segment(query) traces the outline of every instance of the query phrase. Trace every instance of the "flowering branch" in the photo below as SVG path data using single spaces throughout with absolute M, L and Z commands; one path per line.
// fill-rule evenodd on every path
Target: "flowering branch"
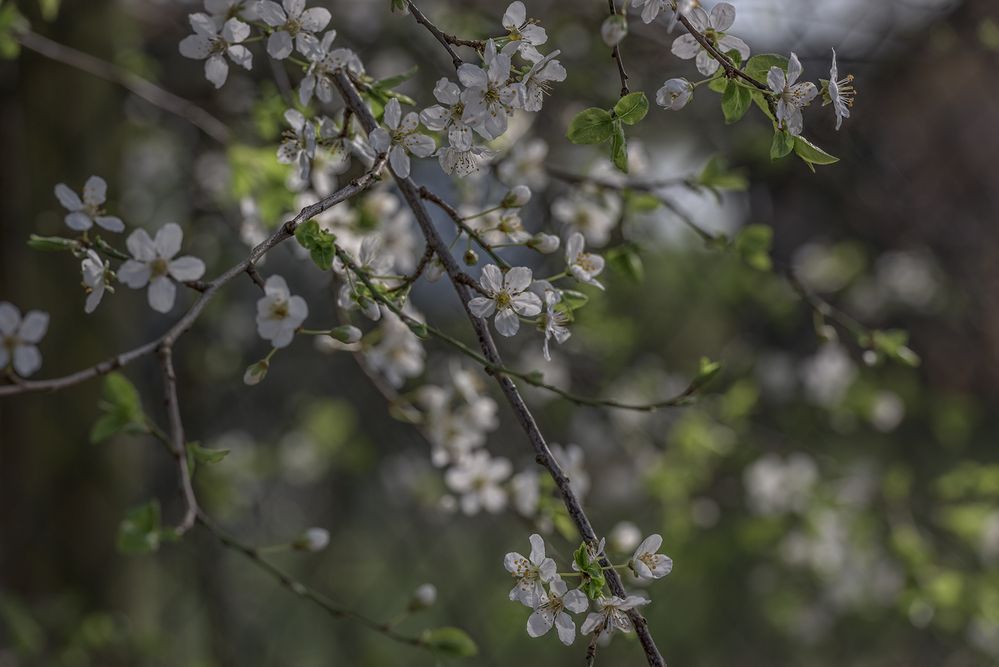
M 522 398 L 516 385 L 510 377 L 504 374 L 493 373 L 501 389 L 533 447 L 537 462 L 547 470 L 556 484 L 571 519 L 585 542 L 597 546 L 597 535 L 578 498 L 570 486 L 570 481 L 553 455 L 530 410 Z M 457 277 L 462 271 L 440 236 L 423 204 L 419 189 L 410 177 L 401 177 L 393 170 L 396 184 L 413 213 L 428 244 L 432 246 L 444 267 L 475 331 L 484 357 L 492 364 L 502 365 L 502 358 L 484 321 L 469 310 L 470 294 L 468 288 L 461 284 Z M 334 76 L 334 82 L 345 104 L 359 120 L 366 133 L 373 133 L 378 125 L 370 110 L 360 97 L 349 77 L 340 69 Z M 649 665 L 653 667 L 665 667 L 665 663 L 648 628 L 647 620 L 635 609 L 629 609 L 627 613 L 633 624 Z M 622 580 L 616 571 L 608 570 L 606 577 L 613 594 L 622 598 L 626 595 Z M 604 556 L 601 565 L 611 565 Z

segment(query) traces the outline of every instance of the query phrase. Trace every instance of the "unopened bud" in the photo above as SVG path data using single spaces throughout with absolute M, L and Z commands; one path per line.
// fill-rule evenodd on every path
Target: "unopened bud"
M 607 46 L 612 48 L 618 45 L 628 33 L 628 28 L 626 16 L 615 14 L 608 17 L 603 23 L 601 27 L 601 35 L 603 40 Z
M 513 188 L 506 194 L 501 203 L 501 208 L 517 208 L 525 206 L 530 200 L 532 195 L 531 191 L 526 185 L 518 185 Z
M 437 597 L 437 589 L 432 583 L 425 583 L 416 588 L 411 597 L 409 604 L 409 610 L 414 611 L 431 607 L 435 604 Z
M 527 246 L 543 254 L 548 254 L 556 252 L 560 246 L 560 239 L 556 236 L 543 233 L 537 233 L 527 242 Z
M 473 250 L 470 249 L 464 253 L 463 259 L 464 263 L 468 266 L 474 266 L 478 263 L 479 259 L 478 254 Z
M 306 530 L 292 545 L 294 549 L 302 551 L 313 552 L 321 551 L 329 545 L 330 539 L 330 532 L 324 528 L 314 527 Z
M 346 344 L 350 344 L 358 342 L 362 336 L 362 332 L 356 327 L 352 325 L 344 325 L 333 329 L 330 333 L 330 336 L 339 341 Z
M 267 373 L 269 368 L 269 362 L 265 359 L 257 362 L 249 366 L 244 373 L 243 380 L 246 385 L 252 386 L 258 384 L 263 380 Z

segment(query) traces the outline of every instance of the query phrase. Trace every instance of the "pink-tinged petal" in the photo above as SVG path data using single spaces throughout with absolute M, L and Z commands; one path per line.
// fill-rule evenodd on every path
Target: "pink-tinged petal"
M 176 285 L 168 278 L 164 276 L 159 276 L 151 280 L 148 291 L 148 304 L 156 311 L 162 313 L 167 313 L 172 309 L 175 301 L 176 289 Z
M 69 211 L 77 211 L 83 208 L 83 203 L 77 194 L 64 184 L 60 183 L 55 186 L 54 193 L 61 205 Z
M 516 335 L 520 326 L 520 322 L 516 313 L 511 309 L 506 309 L 497 313 L 494 321 L 497 332 L 504 336 L 509 337 Z
M 185 256 L 170 261 L 168 265 L 168 271 L 171 277 L 180 282 L 198 280 L 205 274 L 205 264 L 201 259 L 190 256 Z
M 175 223 L 167 223 L 157 231 L 155 238 L 153 242 L 157 256 L 166 259 L 172 259 L 180 250 L 183 238 L 183 232 L 180 226 Z
M 124 231 L 125 226 L 122 220 L 115 216 L 97 216 L 94 220 L 99 226 L 111 232 L 118 233 Z
M 30 311 L 26 315 L 21 323 L 18 336 L 22 340 L 29 343 L 37 343 L 42 339 L 47 331 L 49 320 L 49 314 L 39 311 Z
M 156 248 L 153 241 L 145 229 L 137 229 L 130 234 L 126 240 L 126 246 L 130 253 L 136 260 L 145 261 L 150 261 L 156 258 Z
M 33 345 L 19 345 L 13 349 L 13 364 L 15 372 L 22 377 L 27 377 L 35 373 L 41 366 L 42 362 L 42 358 L 38 348 Z
M 134 260 L 128 260 L 117 270 L 117 276 L 120 281 L 129 287 L 134 289 L 138 289 L 147 285 L 151 276 L 151 270 L 149 264 Z

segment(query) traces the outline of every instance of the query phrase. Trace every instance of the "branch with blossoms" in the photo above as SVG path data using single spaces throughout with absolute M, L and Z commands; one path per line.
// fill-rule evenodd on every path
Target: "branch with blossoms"
M 175 458 L 186 512 L 176 527 L 160 529 L 155 511 L 134 516 L 128 529 L 142 540 L 176 539 L 199 523 L 225 546 L 242 553 L 288 588 L 339 618 L 351 618 L 397 641 L 459 657 L 474 654 L 472 641 L 455 629 L 411 637 L 339 607 L 272 566 L 254 549 L 221 531 L 199 505 L 192 479 L 192 461 L 214 463 L 219 456 L 189 443 L 183 427 L 181 397 L 174 366 L 174 345 L 198 320 L 207 302 L 244 272 L 264 293 L 256 304 L 256 331 L 271 349 L 243 373 L 247 386 L 263 382 L 279 351 L 306 335 L 353 347 L 384 395 L 392 397 L 409 384 L 404 418 L 417 424 L 431 445 L 431 462 L 441 470 L 453 505 L 467 514 L 502 511 L 512 497 L 519 513 L 541 525 L 541 492 L 547 489 L 581 540 L 569 568 L 560 573 L 539 534 L 530 535 L 531 556 L 508 553 L 503 562 L 516 584 L 509 597 L 529 608 L 526 631 L 535 638 L 555 629 L 560 641 L 572 645 L 577 633 L 572 614 L 588 613 L 579 630 L 593 636 L 585 654 L 589 665 L 614 631 L 635 632 L 649 666 L 666 664 L 640 609 L 651 601 L 628 593 L 622 573 L 631 572 L 638 581 L 658 580 L 673 570 L 658 534 L 649 535 L 626 562 L 613 564 L 582 503 L 588 484 L 580 448 L 550 446 L 517 383 L 543 389 L 578 405 L 644 411 L 687 405 L 719 371 L 719 365 L 702 358 L 696 375 L 680 394 L 644 404 L 580 395 L 545 380 L 543 372 L 514 370 L 504 362 L 492 330 L 507 339 L 532 330 L 545 360 L 571 336 L 577 312 L 606 287 L 601 279 L 607 261 L 599 251 L 623 216 L 620 202 L 603 207 L 582 189 L 658 192 L 659 185 L 615 181 L 631 169 L 627 132 L 644 120 L 651 106 L 644 92 L 630 90 L 620 48 L 628 32 L 626 11 L 611 0 L 600 31 L 617 67 L 621 94 L 611 109 L 588 107 L 568 123 L 567 138 L 575 144 L 609 144 L 613 178 L 579 177 L 580 191 L 555 201 L 552 212 L 567 233 L 527 232 L 522 218 L 532 199 L 531 175 L 561 176 L 544 163 L 547 149 L 524 141 L 494 161 L 496 177 L 508 187 L 503 197 L 455 204 L 412 178 L 414 160 L 435 157 L 444 175 L 469 177 L 496 158 L 513 116 L 542 113 L 546 96 L 568 76 L 557 48 L 544 53 L 549 35 L 519 0 L 508 5 L 496 34 L 473 40 L 444 32 L 410 0 L 392 0 L 435 39 L 451 59 L 458 82 L 442 75 L 431 90 L 435 103 L 418 110 L 416 100 L 395 90 L 412 72 L 377 80 L 354 50 L 338 44 L 330 11 L 298 0 L 205 0 L 205 11 L 189 15 L 192 33 L 178 43 L 183 57 L 204 62 L 204 76 L 216 89 L 226 85 L 233 65 L 248 71 L 263 56 L 277 73 L 298 67 L 298 81 L 278 81 L 297 90 L 297 104 L 282 113 L 287 127 L 276 150 L 276 162 L 290 167 L 289 188 L 310 203 L 253 247 L 247 258 L 206 283 L 204 261 L 180 255 L 184 230 L 171 222 L 151 236 L 141 228 L 130 233 L 122 250 L 104 236 L 125 231 L 123 220 L 107 214 L 105 181 L 92 176 L 81 196 L 61 183 L 54 191 L 75 237 L 32 237 L 35 249 L 69 252 L 79 261 L 89 314 L 119 285 L 147 291 L 148 305 L 159 314 L 173 311 L 180 285 L 199 293 L 189 310 L 160 337 L 68 376 L 46 380 L 28 380 L 41 366 L 40 344 L 49 316 L 33 310 L 23 318 L 12 304 L 0 303 L 0 362 L 10 382 L 0 386 L 0 396 L 62 389 L 114 371 L 148 355 L 159 355 L 169 427 L 164 431 L 135 416 L 137 399 L 121 389 L 122 375 L 111 375 L 101 436 L 136 429 L 161 439 Z M 820 94 L 834 109 L 838 129 L 852 102 L 851 78 L 839 80 L 834 56 L 828 82 L 798 82 L 803 70 L 795 54 L 750 56 L 750 46 L 727 32 L 735 23 L 735 8 L 721 1 L 708 14 L 692 0 L 631 0 L 647 24 L 666 14 L 686 31 L 670 49 L 680 59 L 693 59 L 704 80 L 670 79 L 655 95 L 658 106 L 679 111 L 702 85 L 719 94 L 726 121 L 737 122 L 755 103 L 774 125 L 773 158 L 796 152 L 811 168 L 837 159 L 803 138 L 803 110 Z M 329 328 L 305 328 L 310 306 L 281 275 L 262 276 L 258 263 L 271 249 L 292 237 L 317 268 L 335 275 L 338 306 L 353 322 Z M 477 374 L 451 359 L 448 387 L 425 380 L 426 339 L 433 337 L 495 379 L 547 480 L 530 467 L 514 475 L 512 462 L 487 451 L 487 435 L 498 427 L 498 406 Z M 230 138 L 196 108 L 38 37 L 20 27 L 23 46 L 117 82 L 191 121 L 222 142 Z M 448 277 L 476 341 L 471 345 L 427 322 L 410 298 L 413 286 Z M 512 252 L 527 249 L 544 258 L 564 251 L 550 275 L 540 278 Z M 802 296 L 824 316 L 837 312 L 802 287 Z M 876 344 L 905 356 L 905 343 L 890 335 Z M 716 169 L 697 184 L 720 188 L 726 177 Z M 720 240 L 683 215 L 680 217 L 706 240 Z M 361 173 L 338 190 L 331 185 L 352 169 Z M 330 537 L 315 533 L 303 543 L 311 551 Z M 444 230 L 431 218 L 428 203 L 445 214 Z M 481 264 L 476 248 L 490 258 L 474 276 L 467 271 Z M 471 49 L 475 56 L 465 61 L 456 49 Z M 758 263 L 759 242 L 748 243 Z M 667 196 L 660 203 L 681 213 Z

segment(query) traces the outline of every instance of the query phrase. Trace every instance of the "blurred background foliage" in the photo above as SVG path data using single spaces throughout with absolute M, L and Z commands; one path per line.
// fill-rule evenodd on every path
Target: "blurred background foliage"
M 508 357 L 575 391 L 641 402 L 682 390 L 702 355 L 724 362 L 724 371 L 693 406 L 649 414 L 579 407 L 531 390 L 528 397 L 550 439 L 583 448 L 591 517 L 612 543 L 627 541 L 621 520 L 662 535 L 676 569 L 652 589 L 647 618 L 666 657 L 673 665 L 926 665 L 956 667 L 999 664 L 999 391 L 999 134 L 998 21 L 993 0 L 890 2 L 737 0 L 736 32 L 759 52 L 796 50 L 812 76 L 825 71 L 830 44 L 861 89 L 854 117 L 839 135 L 817 112 L 806 125 L 815 141 L 843 160 L 814 176 L 797 160 L 769 161 L 770 128 L 756 121 L 726 128 L 715 95 L 704 89 L 682 114 L 654 110 L 637 130 L 631 157 L 653 178 L 695 175 L 718 153 L 747 180 L 744 192 L 675 194 L 700 225 L 731 236 L 750 223 L 773 227 L 772 263 L 793 267 L 806 285 L 872 329 L 908 331 L 922 365 L 864 361 L 864 351 L 848 330 L 819 322 L 765 259 L 709 248 L 665 208 L 638 203 L 610 242 L 606 293 L 594 293 L 553 363 L 543 366 L 535 336 L 505 341 Z M 444 484 L 415 428 L 388 418 L 388 406 L 348 352 L 322 352 L 303 339 L 278 357 L 262 385 L 246 388 L 241 371 L 267 349 L 254 333 L 251 283 L 230 287 L 177 349 L 186 430 L 206 447 L 231 450 L 223 462 L 199 467 L 196 482 L 208 510 L 233 531 L 261 544 L 291 541 L 308 525 L 329 527 L 333 541 L 325 552 L 278 554 L 273 559 L 350 608 L 384 620 L 401 612 L 418 583 L 434 582 L 439 603 L 399 629 L 458 624 L 481 648 L 470 664 L 582 664 L 583 648 L 525 636 L 525 609 L 508 601 L 502 554 L 525 548 L 532 525 L 514 512 L 468 518 L 442 510 Z M 217 94 L 176 50 L 195 3 L 161 0 L 17 1 L 37 32 L 140 74 L 224 117 L 235 138 L 224 148 L 184 123 L 106 82 L 25 51 L 0 67 L 0 297 L 53 315 L 42 375 L 64 374 L 159 334 L 173 319 L 149 312 L 141 294 L 125 290 L 90 318 L 83 315 L 77 263 L 27 250 L 26 236 L 63 231 L 53 184 L 80 185 L 92 172 L 106 177 L 121 217 L 134 226 L 179 221 L 212 274 L 246 254 L 245 202 L 252 197 L 266 226 L 297 207 L 273 154 L 285 104 L 267 66 L 239 73 Z M 117 526 L 129 508 L 159 498 L 166 522 L 180 513 L 172 464 L 153 440 L 125 435 L 94 446 L 87 436 L 98 415 L 100 383 L 0 401 L 0 665 L 432 665 L 436 659 L 321 614 L 198 530 L 152 555 L 126 556 L 116 551 Z M 514 149 L 535 137 L 548 141 L 550 163 L 577 172 L 599 156 L 563 139 L 568 120 L 583 107 L 613 105 L 618 87 L 614 65 L 597 35 L 606 4 L 533 0 L 528 10 L 544 21 L 569 73 L 531 127 L 522 127 Z M 400 90 L 429 106 L 433 81 L 451 73 L 447 55 L 408 17 L 388 13 L 388 0 L 326 0 L 341 42 L 356 49 L 375 77 L 420 69 Z M 665 79 L 692 71 L 668 54 L 669 36 L 634 19 L 623 49 L 634 89 L 652 95 Z M 426 1 L 423 9 L 449 31 L 475 37 L 495 31 L 505 3 Z M 310 299 L 315 322 L 336 317 L 328 279 L 283 247 L 266 261 Z M 413 299 L 430 320 L 466 337 L 450 287 L 420 284 Z M 488 442 L 490 450 L 528 468 L 531 451 L 507 411 Z M 156 367 L 148 360 L 127 369 L 153 419 L 163 420 Z M 547 206 L 568 187 L 553 180 L 523 216 L 531 232 L 556 225 Z M 620 638 L 598 655 L 600 664 L 639 664 L 637 646 Z M 447 351 L 430 342 L 426 375 L 433 382 L 446 378 Z M 462 198 L 427 161 L 415 175 L 455 201 Z M 549 538 L 564 560 L 576 545 L 555 530 Z

